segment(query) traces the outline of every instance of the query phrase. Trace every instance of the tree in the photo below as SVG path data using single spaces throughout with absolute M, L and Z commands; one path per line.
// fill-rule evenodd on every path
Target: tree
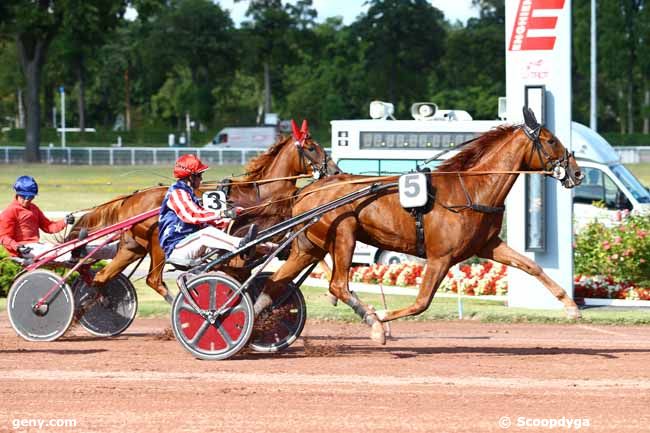
M 91 2 L 84 0 L 69 0 L 69 10 L 65 13 L 60 37 L 62 41 L 63 53 L 63 58 L 65 62 L 72 70 L 78 85 L 77 101 L 78 105 L 79 127 L 82 132 L 85 128 L 85 117 L 86 61 L 87 57 L 104 44 L 122 18 L 126 7 L 126 2 L 122 0 L 95 0 Z
M 149 73 L 164 74 L 163 82 L 169 79 L 167 72 L 179 66 L 184 66 L 189 71 L 193 88 L 190 102 L 188 107 L 193 117 L 205 123 L 210 121 L 214 115 L 213 111 L 215 103 L 212 90 L 217 83 L 224 84 L 232 81 L 238 65 L 239 49 L 236 42 L 233 22 L 227 13 L 217 5 L 208 0 L 174 0 L 149 24 L 151 30 L 144 45 L 149 52 L 144 61 Z
M 5 120 L 14 119 L 12 123 L 17 127 L 24 128 L 24 111 L 23 98 L 24 80 L 20 71 L 20 67 L 15 60 L 17 57 L 15 43 L 10 41 L 5 43 L 0 43 L 0 123 L 5 124 Z
M 66 5 L 66 1 L 43 0 L 28 2 L 20 0 L 3 0 L 4 9 L 0 15 L 0 36 L 5 39 L 14 38 L 22 71 L 24 75 L 26 84 L 26 139 L 25 158 L 27 162 L 37 162 L 41 159 L 39 153 L 40 137 L 40 102 L 39 95 L 41 80 L 41 74 L 49 45 L 59 30 L 63 19 L 63 13 Z
M 264 112 L 270 112 L 272 108 L 272 95 L 280 96 L 286 93 L 282 80 L 284 67 L 297 64 L 297 45 L 306 46 L 310 40 L 311 28 L 317 13 L 311 6 L 312 0 L 302 0 L 293 5 L 283 5 L 282 0 L 256 0 L 250 2 L 246 15 L 251 20 L 242 23 L 242 38 L 245 43 L 246 54 L 252 60 L 246 65 L 249 71 L 256 73 L 262 72 L 264 93 Z
M 25 158 L 29 162 L 39 162 L 41 114 L 40 101 L 39 97 L 43 68 L 48 50 L 54 38 L 65 28 L 65 34 L 69 39 L 69 50 L 77 60 L 78 75 L 81 80 L 81 108 L 83 113 L 83 54 L 87 45 L 94 44 L 95 39 L 101 40 L 104 33 L 115 24 L 122 15 L 128 2 L 137 5 L 142 5 L 143 9 L 150 8 L 157 0 L 101 0 L 90 2 L 82 0 L 38 0 L 27 2 L 23 0 L 3 0 L 0 18 L 0 37 L 15 39 L 22 71 L 25 77 L 26 87 L 26 107 L 27 117 Z
M 369 0 L 369 11 L 352 25 L 355 36 L 366 43 L 365 67 L 372 97 L 386 99 L 396 104 L 397 110 L 404 110 L 413 102 L 422 98 L 426 91 L 428 76 L 436 71 L 444 52 L 445 32 L 443 25 L 443 13 L 425 0 Z
M 474 117 L 484 119 L 496 118 L 498 97 L 505 95 L 505 39 L 504 25 L 505 21 L 503 1 L 480 1 L 480 17 L 469 19 L 466 26 L 454 26 L 448 30 L 445 55 L 441 60 L 441 73 L 437 76 L 432 74 L 430 82 L 430 93 L 434 97 L 430 98 L 442 108 L 461 108 L 471 113 Z

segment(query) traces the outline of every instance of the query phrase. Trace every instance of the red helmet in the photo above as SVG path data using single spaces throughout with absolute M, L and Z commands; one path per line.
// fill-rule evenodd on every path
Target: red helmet
M 187 154 L 179 157 L 175 163 L 174 167 L 173 176 L 178 179 L 182 179 L 189 176 L 202 173 L 208 169 L 209 167 L 201 162 L 195 155 L 191 154 Z

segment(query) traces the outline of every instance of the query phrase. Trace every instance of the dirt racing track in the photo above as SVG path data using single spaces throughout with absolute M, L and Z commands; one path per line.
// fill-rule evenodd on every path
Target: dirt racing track
M 574 325 L 485 324 L 473 322 L 400 322 L 392 325 L 395 338 L 380 348 L 369 341 L 367 328 L 359 324 L 321 323 L 308 322 L 302 338 L 282 355 L 244 353 L 228 361 L 213 362 L 194 360 L 167 332 L 167 319 L 138 319 L 121 337 L 110 339 L 94 338 L 75 327 L 56 343 L 29 343 L 14 335 L 5 313 L 0 314 L 0 431 L 145 432 L 487 432 L 510 431 L 576 431 L 576 421 L 567 429 L 568 420 L 578 420 L 582 431 L 649 432 L 650 416 L 647 406 L 650 395 L 650 341 L 647 328 Z M 75 428 L 13 429 L 14 419 L 76 419 Z M 548 429 L 550 418 L 566 426 Z

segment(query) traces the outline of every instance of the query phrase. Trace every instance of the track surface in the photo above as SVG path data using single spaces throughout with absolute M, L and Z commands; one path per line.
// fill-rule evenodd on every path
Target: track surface
M 286 353 L 273 355 L 243 354 L 230 361 L 212 362 L 195 360 L 165 331 L 169 322 L 161 319 L 137 319 L 125 335 L 111 340 L 90 337 L 81 329 L 74 329 L 55 343 L 28 343 L 15 335 L 4 312 L 0 317 L 0 431 L 97 432 L 438 432 L 504 432 L 498 423 L 506 415 L 513 424 L 507 431 L 575 431 L 577 427 L 548 429 L 541 419 L 580 420 L 582 431 L 650 432 L 650 328 L 638 327 L 611 327 L 584 325 L 485 324 L 470 322 L 401 322 L 393 324 L 394 339 L 381 348 L 367 340 L 368 329 L 359 324 L 308 323 L 302 338 Z M 76 428 L 13 428 L 14 419 L 76 419 Z M 537 426 L 518 427 L 521 416 Z

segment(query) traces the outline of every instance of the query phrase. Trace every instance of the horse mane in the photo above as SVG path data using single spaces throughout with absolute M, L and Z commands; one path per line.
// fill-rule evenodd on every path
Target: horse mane
M 499 126 L 483 134 L 456 155 L 442 163 L 437 169 L 437 171 L 464 171 L 473 167 L 481 160 L 483 156 L 490 152 L 496 143 L 500 142 L 503 137 L 513 132 L 518 127 L 505 125 Z
M 98 206 L 91 211 L 81 216 L 78 221 L 75 227 L 89 229 L 103 227 L 119 222 L 118 213 L 123 204 L 124 200 L 132 196 L 134 194 L 126 194 L 128 195 L 123 195 L 116 198 L 107 203 Z
M 291 136 L 283 136 L 266 151 L 260 155 L 248 162 L 245 168 L 246 175 L 243 180 L 246 181 L 251 181 L 260 180 L 264 177 L 264 173 L 284 146 L 291 138 Z

